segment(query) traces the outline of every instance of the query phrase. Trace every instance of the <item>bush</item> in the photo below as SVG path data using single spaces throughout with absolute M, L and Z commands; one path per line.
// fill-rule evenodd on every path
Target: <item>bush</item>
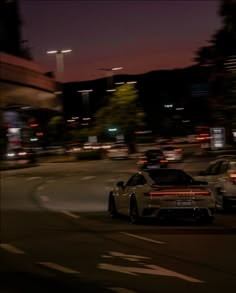
M 98 160 L 103 159 L 105 155 L 103 150 L 92 150 L 90 151 L 83 151 L 76 154 L 76 159 L 79 160 Z

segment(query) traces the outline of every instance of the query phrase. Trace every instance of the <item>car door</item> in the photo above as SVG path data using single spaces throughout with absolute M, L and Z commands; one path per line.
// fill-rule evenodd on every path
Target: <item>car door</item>
M 220 174 L 220 168 L 223 161 L 221 160 L 220 160 L 211 164 L 208 168 L 205 173 L 205 179 L 208 183 L 210 187 L 213 192 L 215 199 L 217 195 L 218 182 Z
M 121 195 L 120 194 L 119 203 L 119 209 L 122 214 L 124 214 L 128 215 L 129 213 L 129 208 L 130 196 L 132 193 L 135 186 L 135 185 L 137 174 L 134 174 L 127 182 L 124 187 L 124 189 Z
M 222 191 L 225 189 L 225 184 L 227 180 L 228 182 L 228 176 L 227 171 L 229 167 L 229 163 L 227 160 L 223 160 L 225 161 L 222 161 L 218 171 L 218 174 L 217 179 L 215 185 L 215 193 L 217 205 L 218 206 L 222 207 L 223 205 L 223 195 L 224 195 Z

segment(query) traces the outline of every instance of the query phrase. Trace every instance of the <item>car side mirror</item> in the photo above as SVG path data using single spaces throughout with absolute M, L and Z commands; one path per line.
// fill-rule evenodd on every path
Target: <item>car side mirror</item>
M 117 181 L 117 185 L 116 183 L 117 187 L 125 188 L 124 187 L 124 181 L 119 181 L 118 183 Z

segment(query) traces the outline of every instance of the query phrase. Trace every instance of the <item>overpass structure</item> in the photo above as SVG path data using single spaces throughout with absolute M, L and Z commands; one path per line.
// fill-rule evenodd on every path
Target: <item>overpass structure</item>
M 54 78 L 49 77 L 45 74 L 46 70 L 39 65 L 31 61 L 1 52 L 0 53 L 0 160 L 3 154 L 7 156 L 13 152 L 11 151 L 22 146 L 31 144 L 32 129 L 23 122 L 23 112 L 27 114 L 27 109 L 43 109 L 41 108 L 62 112 L 62 103 L 60 97 L 60 93 L 57 92 L 58 85 Z M 6 134 L 2 129 L 6 126 L 7 127 Z M 39 137 L 34 139 L 38 141 Z
M 34 62 L 21 58 L 1 52 L 0 53 L 0 108 L 4 109 L 10 106 L 18 105 L 25 106 L 29 106 L 35 108 L 45 108 L 60 111 L 62 111 L 62 104 L 57 93 L 57 84 L 54 79 L 45 75 L 45 70 L 39 65 Z

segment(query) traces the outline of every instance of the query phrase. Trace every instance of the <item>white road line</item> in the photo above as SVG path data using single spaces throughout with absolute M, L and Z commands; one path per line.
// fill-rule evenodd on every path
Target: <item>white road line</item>
M 86 176 L 84 177 L 83 177 L 79 180 L 89 180 L 97 177 L 95 176 Z
M 48 183 L 55 182 L 57 180 L 55 179 L 51 179 L 46 181 Z
M 38 186 L 37 189 L 39 190 L 43 190 L 44 188 L 44 186 Z
M 42 201 L 43 200 L 44 202 L 48 202 L 49 200 L 50 199 L 46 196 L 41 195 L 40 197 Z
M 62 213 L 68 216 L 74 218 L 78 218 L 76 219 L 80 218 L 80 216 L 72 213 L 68 211 L 61 211 Z
M 71 274 L 79 274 L 80 272 L 64 266 L 59 265 L 55 263 L 49 262 L 40 262 L 36 263 L 42 266 L 44 266 L 51 269 L 59 271 L 64 273 Z
M 5 243 L 1 243 L 0 246 L 1 248 L 5 250 L 14 254 L 25 254 L 25 252 L 17 248 L 10 244 Z
M 136 293 L 136 291 L 129 290 L 125 288 L 113 287 L 109 288 L 108 289 L 118 293 Z
M 30 181 L 42 178 L 40 177 L 29 177 L 24 180 L 29 181 Z
M 170 270 L 166 269 L 162 267 L 154 265 L 145 265 L 145 267 L 134 267 L 115 265 L 106 263 L 102 263 L 98 265 L 98 268 L 115 272 L 118 272 L 127 274 L 135 276 L 139 276 L 140 274 L 153 275 L 172 277 L 178 278 L 184 280 L 188 282 L 197 283 L 202 283 L 205 281 L 198 279 Z
M 144 237 L 137 235 L 124 232 L 120 232 L 121 234 L 131 237 L 146 241 L 158 244 L 165 244 L 165 242 L 160 241 Z
M 114 178 L 112 179 L 107 180 L 107 182 L 114 182 L 118 180 Z

